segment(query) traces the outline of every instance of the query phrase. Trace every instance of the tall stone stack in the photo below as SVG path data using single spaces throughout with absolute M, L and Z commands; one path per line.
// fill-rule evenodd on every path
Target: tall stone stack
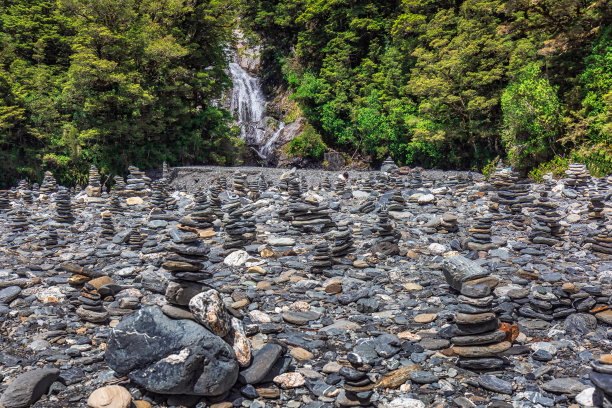
M 388 211 L 386 207 L 382 207 L 379 213 L 379 217 L 377 229 L 376 229 L 378 237 L 378 242 L 388 242 L 396 244 L 398 243 L 401 237 L 401 233 L 396 230 L 391 223 L 388 215 Z
M 552 246 L 562 243 L 562 237 L 565 232 L 564 228 L 560 225 L 561 216 L 556 210 L 558 205 L 549 199 L 548 191 L 542 191 L 538 200 L 534 202 L 535 212 L 533 216 L 534 221 L 531 226 L 532 229 L 529 237 L 531 241 L 536 244 L 542 244 Z
M 144 238 L 140 228 L 140 225 L 138 225 L 133 228 L 131 232 L 128 240 L 128 244 L 132 249 L 136 250 L 142 248 L 144 240 Z
M 460 293 L 458 299 L 460 303 L 455 316 L 455 324 L 451 339 L 452 349 L 455 355 L 459 356 L 458 366 L 465 369 L 478 371 L 496 369 L 504 366 L 505 360 L 499 355 L 511 347 L 511 338 L 508 342 L 506 331 L 500 330 L 501 323 L 497 316 L 492 309 L 493 301 L 492 290 L 497 284 L 497 279 L 489 276 L 488 272 L 474 262 L 464 257 L 456 255 L 444 259 L 442 267 L 447 282 L 452 288 Z
M 143 197 L 148 194 L 147 190 L 147 182 L 148 178 L 146 178 L 145 173 L 134 166 L 128 166 L 128 175 L 126 184 L 125 188 L 125 192 L 126 196 L 131 197 Z
M 392 196 L 391 196 L 387 205 L 388 211 L 397 211 L 399 212 L 404 211 L 405 207 L 405 200 L 403 196 L 402 195 L 401 190 L 395 190 Z
M 70 302 L 78 307 L 76 312 L 80 319 L 92 323 L 103 323 L 107 321 L 109 315 L 108 312 L 103 305 L 102 299 L 100 294 L 95 287 L 88 283 L 86 283 L 82 288 L 80 293 L 77 298 L 73 297 Z
M 572 163 L 566 171 L 566 179 L 564 180 L 564 184 L 569 187 L 574 189 L 582 193 L 587 192 L 591 176 L 588 170 L 584 164 L 576 163 Z
M 29 227 L 28 215 L 29 215 L 27 211 L 23 208 L 20 208 L 12 212 L 11 217 L 10 227 L 12 232 L 18 232 L 23 231 Z
M 210 199 L 210 204 L 212 211 L 217 218 L 222 218 L 223 214 L 222 207 L 222 202 L 220 196 L 223 190 L 221 184 L 221 182 L 218 178 L 213 184 L 209 191 Z
M 226 240 L 223 246 L 226 249 L 239 249 L 251 244 L 256 239 L 256 229 L 255 218 L 252 210 L 249 205 L 243 207 L 239 206 L 228 214 L 229 221 L 225 224 L 224 228 L 227 234 Z
M 376 176 L 376 189 L 380 194 L 384 193 L 390 189 L 389 184 L 389 178 L 387 174 L 383 173 L 378 173 Z
M 251 180 L 248 184 L 248 191 L 247 196 L 250 200 L 255 201 L 259 200 L 260 192 L 258 182 L 257 180 Z
M 335 191 L 340 195 L 342 195 L 345 193 L 346 189 L 346 180 L 342 177 L 338 177 L 336 181 L 335 187 Z
M 92 164 L 89 170 L 89 183 L 86 189 L 86 194 L 91 197 L 101 197 L 101 189 L 100 174 L 96 166 Z
M 126 183 L 123 177 L 119 175 L 115 175 L 113 179 L 114 179 L 114 184 L 115 182 L 113 189 L 115 193 L 120 194 L 120 195 L 125 193 L 126 185 Z
M 10 209 L 11 207 L 9 196 L 9 194 L 7 190 L 0 190 L 0 211 L 5 211 Z
M 177 229 L 170 230 L 171 243 L 167 246 L 168 254 L 165 261 L 162 265 L 163 268 L 169 271 L 172 276 L 165 293 L 166 298 L 171 305 L 180 307 L 187 309 L 190 301 L 194 296 L 202 292 L 205 287 L 201 282 L 211 277 L 211 274 L 205 271 L 205 263 L 208 259 L 209 247 L 202 241 L 201 241 L 198 234 Z
M 103 238 L 110 239 L 115 235 L 115 230 L 112 217 L 112 213 L 109 211 L 104 211 L 101 215 L 102 220 L 101 225 L 102 228 L 101 235 Z
M 515 228 L 523 230 L 526 225 L 526 218 L 522 213 L 522 209 L 529 207 L 533 204 L 534 197 L 530 193 L 531 186 L 528 179 L 520 179 L 518 173 L 511 171 L 502 171 L 492 183 L 496 191 L 496 195 L 491 200 L 502 206 L 509 218 Z
M 152 192 L 151 195 L 151 206 L 153 211 L 162 212 L 166 209 L 166 200 L 164 196 L 163 185 L 160 180 L 156 180 L 152 182 L 151 187 Z
M 48 196 L 55 192 L 57 189 L 57 183 L 53 175 L 50 171 L 46 171 L 40 188 L 40 193 L 44 195 Z
M 257 181 L 258 188 L 260 193 L 265 193 L 268 189 L 268 184 L 262 172 L 261 174 L 259 174 Z
M 279 212 L 279 216 L 286 221 L 291 221 L 294 215 L 292 209 L 298 206 L 302 202 L 301 198 L 302 192 L 301 194 L 300 183 L 299 178 L 294 174 L 284 180 L 287 186 L 287 190 L 288 196 L 286 204 Z
M 162 179 L 167 180 L 169 180 L 170 176 L 170 171 L 166 161 L 164 161 L 162 165 Z
M 111 193 L 110 200 L 110 207 L 109 211 L 113 214 L 117 215 L 122 213 L 123 211 L 120 198 L 119 199 L 119 194 L 116 190 Z
M 596 234 L 588 239 L 591 244 L 591 249 L 596 252 L 607 255 L 612 255 L 612 230 L 607 227 L 611 224 L 607 222 L 604 210 L 605 206 L 604 201 L 606 197 L 600 194 L 597 194 L 590 197 L 589 207 L 589 211 L 588 215 L 591 220 L 599 225 Z
M 484 251 L 495 249 L 498 245 L 493 244 L 491 239 L 492 233 L 493 218 L 490 214 L 486 214 L 477 218 L 476 218 L 473 226 L 468 231 L 470 235 L 467 242 L 467 247 L 469 250 Z
M 233 191 L 237 194 L 242 197 L 246 197 L 247 195 L 247 177 L 246 173 L 236 172 L 233 177 Z
M 327 269 L 331 268 L 333 265 L 332 258 L 332 254 L 329 243 L 326 241 L 316 245 L 314 249 L 314 254 L 312 259 L 311 268 L 311 272 L 318 274 Z
M 207 198 L 206 192 L 199 192 L 194 199 L 194 206 L 190 213 L 179 220 L 180 224 L 189 227 L 200 229 L 205 229 L 212 228 L 215 215 Z
M 593 396 L 593 400 L 594 406 L 601 407 L 612 407 L 612 357 L 611 353 L 606 355 L 601 355 L 598 360 L 591 363 L 592 370 L 589 375 L 589 378 L 595 387 L 595 392 Z
M 72 224 L 75 219 L 72 213 L 71 199 L 70 195 L 68 191 L 65 187 L 61 187 L 58 191 L 55 198 L 56 210 L 56 215 L 54 218 L 58 223 Z
M 309 189 L 307 181 L 304 175 L 302 175 L 300 179 L 300 190 L 302 194 L 303 194 L 307 193 Z
M 333 258 L 343 258 L 354 250 L 353 245 L 352 232 L 348 226 L 339 226 L 334 233 L 334 244 L 332 248 L 332 254 Z

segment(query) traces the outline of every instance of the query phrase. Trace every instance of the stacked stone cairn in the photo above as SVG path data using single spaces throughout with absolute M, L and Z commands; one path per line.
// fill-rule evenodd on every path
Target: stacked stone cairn
M 205 271 L 205 264 L 208 259 L 209 248 L 204 242 L 200 240 L 198 234 L 178 229 L 174 229 L 170 231 L 170 237 L 172 241 L 167 247 L 169 253 L 162 267 L 170 272 L 172 276 L 165 293 L 166 298 L 171 305 L 187 308 L 191 299 L 196 295 L 202 292 L 206 286 L 200 282 L 210 278 L 211 274 Z M 161 309 L 168 315 L 168 308 L 165 307 Z
M 104 211 L 101 215 L 102 220 L 101 225 L 102 228 L 101 235 L 103 238 L 110 239 L 115 235 L 115 231 L 112 217 L 112 213 L 109 211 Z
M 118 215 L 116 214 L 121 214 L 123 210 L 122 209 L 121 201 L 120 199 L 117 191 L 113 191 L 111 194 L 110 199 L 110 207 L 109 211 L 113 214 Z
M 587 241 L 591 243 L 591 249 L 596 252 L 607 255 L 612 255 L 612 229 L 608 228 L 609 223 L 606 222 L 604 210 L 605 206 L 604 201 L 605 197 L 599 193 L 590 197 L 589 210 L 589 218 L 593 221 L 599 224 L 596 234 Z
M 372 176 L 367 176 L 363 183 L 361 187 L 361 190 L 367 192 L 371 192 L 375 189 L 376 183 L 375 178 L 374 180 Z
M 101 190 L 100 174 L 96 166 L 92 164 L 89 170 L 89 183 L 86 189 L 87 195 L 91 197 L 100 197 L 102 188 Z
M 391 196 L 387 205 L 388 211 L 396 211 L 400 212 L 404 210 L 405 208 L 405 200 L 403 196 L 402 195 L 401 190 L 395 190 L 392 196 Z
M 331 182 L 329 177 L 327 177 L 321 182 L 320 189 L 326 191 L 332 190 L 331 189 Z
M 376 202 L 375 197 L 371 196 L 369 196 L 357 209 L 357 213 L 364 214 L 369 213 L 375 210 L 376 206 Z
M 126 185 L 124 178 L 118 175 L 114 175 L 114 191 L 119 194 L 123 194 L 125 193 Z
M 492 200 L 502 207 L 508 215 L 513 226 L 517 229 L 524 230 L 526 225 L 526 218 L 522 213 L 522 209 L 532 206 L 534 198 L 530 193 L 531 185 L 529 179 L 520 179 L 518 173 L 510 171 L 502 171 L 496 178 L 492 184 L 498 192 Z
M 247 175 L 244 173 L 238 172 L 234 174 L 233 181 L 233 189 L 235 193 L 242 197 L 248 196 L 247 195 Z
M 304 175 L 301 176 L 300 185 L 300 190 L 302 194 L 304 194 L 308 192 L 308 190 L 309 190 L 307 181 Z
M 445 234 L 450 233 L 455 233 L 459 231 L 457 217 L 453 214 L 448 213 L 444 213 L 441 218 L 440 223 L 437 224 L 437 232 Z
M 332 257 L 341 259 L 345 257 L 354 250 L 353 245 L 352 232 L 348 226 L 339 226 L 333 235 L 334 237 L 334 244 L 332 248 Z
M 611 353 L 606 355 L 601 355 L 597 362 L 593 361 L 591 364 L 592 370 L 589 375 L 589 378 L 595 387 L 595 391 L 593 397 L 594 406 L 607 408 L 612 407 L 612 357 Z
M 591 176 L 588 170 L 584 164 L 576 163 L 572 163 L 566 171 L 566 179 L 564 180 L 564 184 L 569 187 L 574 189 L 580 192 L 585 192 L 588 188 Z
M 50 195 L 57 190 L 57 183 L 54 177 L 50 171 L 46 171 L 40 188 L 40 193 L 46 195 Z
M 601 300 L 607 301 L 607 299 L 599 299 L 601 292 L 594 288 L 585 287 L 581 288 L 572 283 L 566 283 L 561 286 L 551 287 L 544 284 L 539 284 L 534 286 L 529 290 L 525 288 L 515 289 L 508 292 L 508 295 L 514 304 L 518 315 L 524 317 L 532 319 L 538 319 L 546 321 L 551 321 L 565 318 L 576 313 L 587 313 Z
M 396 244 L 401 237 L 401 233 L 396 230 L 391 223 L 388 215 L 388 211 L 386 207 L 381 207 L 378 217 L 379 217 L 377 228 L 378 242 L 388 242 Z
M 287 203 L 285 207 L 278 212 L 281 218 L 287 221 L 291 221 L 293 218 L 292 208 L 298 206 L 302 202 L 301 198 L 302 194 L 301 192 L 299 178 L 294 174 L 284 179 L 287 186 L 287 190 L 288 196 Z
M 73 223 L 75 219 L 72 213 L 71 200 L 70 195 L 67 189 L 61 186 L 55 198 L 56 210 L 56 215 L 54 218 L 58 223 L 71 224 Z
M 257 182 L 258 188 L 260 193 L 265 193 L 268 189 L 268 184 L 263 174 L 260 174 L 257 180 Z
M 92 323 L 105 323 L 107 320 L 109 315 L 106 309 L 104 308 L 101 296 L 94 286 L 89 283 L 85 283 L 79 295 L 72 298 L 71 303 L 77 307 L 76 312 L 80 319 Z
M 460 293 L 458 297 L 460 302 L 458 310 L 455 314 L 455 325 L 452 331 L 451 343 L 454 354 L 460 357 L 457 363 L 460 368 L 477 371 L 497 369 L 505 365 L 505 360 L 499 355 L 511 347 L 511 342 L 507 341 L 507 333 L 500 329 L 501 323 L 497 316 L 492 310 L 493 301 L 492 290 L 497 284 L 497 279 L 489 276 L 487 271 L 474 262 L 462 256 L 456 255 L 444 259 L 442 268 L 447 282 L 452 288 Z
M 327 269 L 331 268 L 333 265 L 332 259 L 332 255 L 329 243 L 326 241 L 316 245 L 314 249 L 314 254 L 312 259 L 311 268 L 311 272 L 318 274 Z
M 335 186 L 335 190 L 339 195 L 343 195 L 346 191 L 346 180 L 342 177 L 338 177 Z
M 126 196 L 130 197 L 134 196 L 143 197 L 148 194 L 147 190 L 147 182 L 149 180 L 145 175 L 145 173 L 134 166 L 128 166 L 128 173 L 127 182 L 125 188 L 125 192 Z
M 238 206 L 228 214 L 230 220 L 225 224 L 224 228 L 227 234 L 226 240 L 223 246 L 226 249 L 239 249 L 251 244 L 256 239 L 256 227 L 255 218 L 251 206 Z
M 212 185 L 209 191 L 210 203 L 212 210 L 216 217 L 221 218 L 223 214 L 222 207 L 222 201 L 220 195 L 223 190 L 221 180 L 217 179 Z
M 255 201 L 259 200 L 260 193 L 259 186 L 257 180 L 253 180 L 249 182 L 248 183 L 248 191 L 249 189 L 247 196 L 250 200 Z
M 45 233 L 44 238 L 44 246 L 47 248 L 51 248 L 57 246 L 59 243 L 59 237 L 56 229 L 52 227 Z
M 136 250 L 142 248 L 144 240 L 144 238 L 140 228 L 140 225 L 136 225 L 132 230 L 129 237 L 128 243 L 131 248 Z
M 10 209 L 11 207 L 9 196 L 9 194 L 7 190 L 0 190 L 0 211 L 5 211 Z
M 467 246 L 468 250 L 484 251 L 497 248 L 497 245 L 493 244 L 491 238 L 492 230 L 492 226 L 494 219 L 490 214 L 486 214 L 475 219 L 475 224 L 469 230 L 470 235 L 468 239 Z
M 19 208 L 12 213 L 11 222 L 11 231 L 16 232 L 23 231 L 29 227 L 28 213 L 24 208 Z
M 564 228 L 560 225 L 561 216 L 556 210 L 558 205 L 549 199 L 548 191 L 542 191 L 538 200 L 534 203 L 535 211 L 533 218 L 536 222 L 532 222 L 531 228 L 532 228 L 529 238 L 535 244 L 542 244 L 552 246 L 559 245 L 562 241 L 562 237 L 564 233 Z
M 162 179 L 167 181 L 168 180 L 169 180 L 170 175 L 170 171 L 166 161 L 164 161 L 162 165 Z
M 201 192 L 196 195 L 194 202 L 194 206 L 190 213 L 179 220 L 180 224 L 188 227 L 200 229 L 205 229 L 212 228 L 215 215 L 209 202 L 206 193 Z
M 166 208 L 166 199 L 164 196 L 164 192 L 163 183 L 159 180 L 155 180 L 157 181 L 152 182 L 151 187 L 152 192 L 151 197 L 151 207 L 154 212 L 163 212 Z

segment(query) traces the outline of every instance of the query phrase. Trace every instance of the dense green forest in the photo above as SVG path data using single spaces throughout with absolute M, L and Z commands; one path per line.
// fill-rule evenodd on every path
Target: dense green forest
M 104 173 L 123 173 L 130 163 L 145 168 L 158 167 L 163 159 L 173 165 L 203 163 L 233 164 L 241 147 L 229 114 L 214 103 L 231 84 L 225 71 L 228 62 L 224 51 L 238 25 L 250 39 L 263 45 L 263 68 L 261 74 L 270 93 L 289 92 L 309 124 L 304 135 L 294 145 L 294 153 L 307 155 L 321 151 L 322 144 L 375 164 L 390 154 L 398 163 L 430 167 L 483 169 L 498 156 L 522 170 L 556 171 L 570 161 L 584 161 L 595 174 L 612 173 L 612 2 L 608 0 L 370 0 L 0 0 L 0 184 L 13 183 L 18 177 L 37 179 L 48 168 L 64 183 L 82 182 L 90 162 L 96 163 Z

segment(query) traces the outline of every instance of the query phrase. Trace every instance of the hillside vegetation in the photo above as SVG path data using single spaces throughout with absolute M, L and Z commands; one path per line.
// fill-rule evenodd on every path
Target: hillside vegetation
M 129 163 L 144 168 L 157 167 L 166 159 L 171 165 L 205 163 L 234 164 L 242 148 L 229 113 L 215 103 L 228 87 L 226 48 L 236 27 L 263 45 L 263 78 L 269 90 L 289 92 L 307 120 L 307 132 L 292 145 L 292 153 L 315 157 L 327 146 L 376 165 L 389 154 L 399 163 L 429 167 L 481 169 L 498 156 L 523 170 L 559 168 L 571 160 L 584 161 L 595 174 L 612 173 L 612 3 L 608 0 L 471 0 L 461 1 L 407 0 L 401 1 L 317 0 L 0 0 L 0 185 L 14 184 L 21 177 L 39 181 L 44 170 L 52 170 L 62 183 L 83 183 L 90 162 L 98 165 L 104 174 L 124 173 Z

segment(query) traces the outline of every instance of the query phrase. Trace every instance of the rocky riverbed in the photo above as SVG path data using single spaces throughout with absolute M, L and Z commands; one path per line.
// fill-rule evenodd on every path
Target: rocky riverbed
M 311 407 L 567 407 L 612 406 L 612 234 L 611 179 L 593 179 L 582 165 L 571 166 L 566 178 L 535 185 L 500 167 L 487 182 L 480 175 L 458 172 L 430 172 L 400 168 L 386 161 L 381 172 L 350 172 L 348 182 L 329 172 L 213 168 L 164 170 L 163 179 L 152 181 L 136 168 L 109 193 L 102 191 L 98 171 L 92 167 L 89 186 L 80 192 L 59 187 L 49 173 L 40 186 L 23 183 L 9 191 L 0 191 L 0 407 L 20 407 Z

